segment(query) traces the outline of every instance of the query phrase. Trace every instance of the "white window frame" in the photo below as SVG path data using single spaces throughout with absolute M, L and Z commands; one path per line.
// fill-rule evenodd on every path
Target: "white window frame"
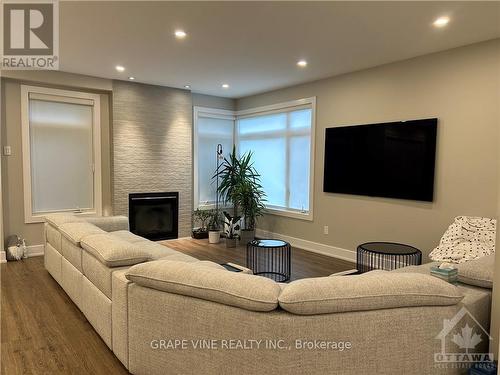
M 44 222 L 44 215 L 49 213 L 60 212 L 69 212 L 83 216 L 88 215 L 102 215 L 102 186 L 101 163 L 101 137 L 100 114 L 100 97 L 98 94 L 76 91 L 55 89 L 37 86 L 21 85 L 22 146 L 23 166 L 24 209 L 25 223 L 37 223 Z M 77 103 L 82 103 L 82 100 L 93 102 L 93 126 L 92 130 L 93 136 L 93 153 L 94 175 L 94 209 L 81 212 L 74 210 L 60 210 L 43 213 L 34 214 L 32 204 L 31 156 L 29 116 L 29 104 L 30 94 L 38 94 L 56 102 Z
M 215 208 L 215 202 L 199 202 L 199 187 L 198 172 L 199 168 L 198 161 L 198 125 L 199 117 L 207 117 L 219 119 L 232 120 L 233 122 L 233 143 L 235 143 L 235 122 L 236 120 L 235 111 L 212 108 L 199 106 L 195 106 L 193 110 L 193 183 L 193 193 L 194 197 L 193 200 L 194 208 L 207 209 Z
M 239 126 L 238 120 L 242 118 L 253 117 L 257 115 L 266 115 L 270 114 L 296 110 L 304 108 L 311 108 L 311 130 L 310 135 L 311 139 L 310 156 L 309 197 L 309 210 L 305 212 L 298 210 L 273 206 L 266 206 L 266 212 L 270 214 L 298 219 L 312 221 L 314 216 L 313 214 L 314 192 L 314 172 L 315 150 L 316 107 L 316 97 L 309 97 L 275 104 L 238 111 L 236 113 L 236 126 Z M 235 143 L 238 147 L 239 141 L 237 138 L 239 132 L 235 130 Z M 289 167 L 287 155 L 287 168 Z

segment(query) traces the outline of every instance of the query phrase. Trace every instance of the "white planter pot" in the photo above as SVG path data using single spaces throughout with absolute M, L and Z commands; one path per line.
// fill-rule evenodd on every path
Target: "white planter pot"
M 212 244 L 216 244 L 220 242 L 220 231 L 209 231 L 209 243 Z

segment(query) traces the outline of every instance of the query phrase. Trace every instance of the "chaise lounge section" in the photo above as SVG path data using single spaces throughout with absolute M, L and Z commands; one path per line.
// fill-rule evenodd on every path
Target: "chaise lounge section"
M 45 233 L 45 267 L 82 312 L 106 344 L 111 349 L 124 365 L 128 368 L 128 336 L 126 323 L 128 306 L 127 286 L 129 282 L 124 276 L 124 272 L 132 265 L 149 260 L 162 259 L 171 259 L 184 262 L 199 262 L 196 259 L 135 235 L 128 231 L 128 219 L 124 217 L 92 217 L 86 218 L 70 215 L 55 214 L 46 216 Z

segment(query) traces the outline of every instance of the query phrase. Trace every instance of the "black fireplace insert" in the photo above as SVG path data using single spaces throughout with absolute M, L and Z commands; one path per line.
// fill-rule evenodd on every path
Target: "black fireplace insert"
M 145 238 L 155 241 L 178 238 L 178 228 L 179 192 L 164 192 L 162 193 L 135 193 L 129 194 L 129 220 L 131 232 Z

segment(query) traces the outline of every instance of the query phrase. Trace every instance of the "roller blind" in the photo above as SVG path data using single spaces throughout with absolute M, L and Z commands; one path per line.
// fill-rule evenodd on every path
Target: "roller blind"
M 94 175 L 93 152 L 93 101 L 80 99 L 70 100 L 54 97 L 50 98 L 39 95 L 30 95 L 29 104 L 29 129 L 32 196 L 32 206 L 33 214 L 82 209 L 80 210 L 94 210 Z

